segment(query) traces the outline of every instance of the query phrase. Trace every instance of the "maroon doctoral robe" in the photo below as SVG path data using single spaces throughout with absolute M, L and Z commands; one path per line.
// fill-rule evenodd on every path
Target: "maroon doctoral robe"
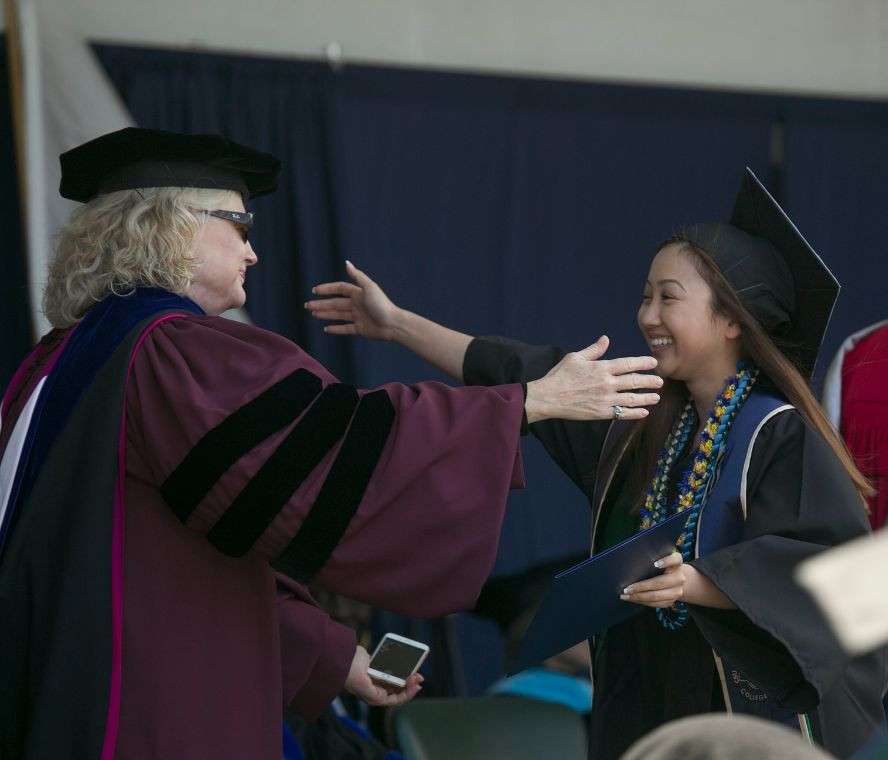
M 432 617 L 471 607 L 493 563 L 507 492 L 522 483 L 518 440 L 524 403 L 521 386 L 454 388 L 438 383 L 391 384 L 369 393 L 342 385 L 298 346 L 272 333 L 219 318 L 182 316 L 154 325 L 135 352 L 125 398 L 125 479 L 123 517 L 123 599 L 119 726 L 113 757 L 128 760 L 147 758 L 280 760 L 282 708 L 288 706 L 309 717 L 317 716 L 342 688 L 356 647 L 353 632 L 327 618 L 301 584 L 310 579 L 316 586 L 413 617 Z M 295 393 L 304 395 L 302 407 L 287 401 Z M 15 423 L 15 406 L 4 422 Z M 275 579 L 287 577 L 280 591 Z

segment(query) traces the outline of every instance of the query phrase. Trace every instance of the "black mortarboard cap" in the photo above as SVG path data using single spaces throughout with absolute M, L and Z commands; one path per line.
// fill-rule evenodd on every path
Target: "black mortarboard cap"
M 76 201 L 86 202 L 101 194 L 121 190 L 146 187 L 191 187 L 233 190 L 248 198 L 272 192 L 276 188 L 280 162 L 273 156 L 246 147 L 219 135 L 205 134 L 185 134 L 133 127 L 128 127 L 99 137 L 61 154 L 61 172 L 60 195 Z
M 692 225 L 679 234 L 709 253 L 746 307 L 758 320 L 805 377 L 810 379 L 840 288 L 839 283 L 792 222 L 751 170 L 747 168 L 735 201 L 729 224 L 717 223 Z

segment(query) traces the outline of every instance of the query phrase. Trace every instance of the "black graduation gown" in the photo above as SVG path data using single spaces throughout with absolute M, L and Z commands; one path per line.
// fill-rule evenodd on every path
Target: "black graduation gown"
M 776 415 L 764 425 L 754 445 L 747 483 L 747 513 L 743 541 L 694 560 L 694 564 L 738 606 L 734 611 L 690 606 L 689 624 L 676 632 L 663 628 L 650 608 L 609 630 L 599 645 L 593 668 L 595 687 L 589 751 L 596 760 L 617 759 L 632 742 L 666 721 L 688 715 L 726 709 L 713 651 L 741 670 L 784 709 L 807 714 L 814 739 L 839 757 L 848 757 L 885 723 L 880 699 L 888 679 L 888 655 L 884 649 L 853 660 L 844 655 L 816 606 L 792 580 L 793 567 L 806 557 L 867 532 L 867 518 L 853 485 L 826 442 L 793 411 Z M 531 346 L 497 337 L 474 340 L 467 351 L 463 370 L 466 384 L 491 384 L 533 380 L 545 374 L 565 353 L 559 348 Z M 529 427 L 564 471 L 591 498 L 598 462 L 609 422 L 580 423 L 549 420 Z M 596 522 L 606 521 L 620 483 L 614 483 Z

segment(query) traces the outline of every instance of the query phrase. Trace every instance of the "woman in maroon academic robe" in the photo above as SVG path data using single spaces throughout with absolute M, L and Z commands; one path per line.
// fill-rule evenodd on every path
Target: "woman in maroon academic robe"
M 245 303 L 244 280 L 257 258 L 246 236 L 253 220 L 243 201 L 275 188 L 278 160 L 218 137 L 126 129 L 93 141 L 62 155 L 62 195 L 84 203 L 61 233 L 45 296 L 45 310 L 54 327 L 24 363 L 3 398 L 0 449 L 3 456 L 0 510 L 0 756 L 23 758 L 279 758 L 282 705 L 312 718 L 344 687 L 375 704 L 399 704 L 419 689 L 418 675 L 401 692 L 389 693 L 367 677 L 368 652 L 318 608 L 302 584 L 310 580 L 319 587 L 411 616 L 436 616 L 471 606 L 493 562 L 507 490 L 522 483 L 518 438 L 522 423 L 558 416 L 585 420 L 606 417 L 616 403 L 638 418 L 657 395 L 626 393 L 628 388 L 656 388 L 660 380 L 636 372 L 654 367 L 653 358 L 597 363 L 601 346 L 572 355 L 540 381 L 488 388 L 452 388 L 443 384 L 389 385 L 368 393 L 339 382 L 295 344 L 275 334 L 217 316 Z

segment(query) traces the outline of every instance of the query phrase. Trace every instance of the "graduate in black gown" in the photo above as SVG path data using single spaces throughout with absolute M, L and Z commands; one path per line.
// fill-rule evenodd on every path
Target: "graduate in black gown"
M 807 741 L 820 744 L 839 757 L 849 757 L 885 722 L 881 701 L 888 675 L 885 650 L 849 661 L 811 600 L 793 581 L 793 568 L 803 559 L 868 531 L 864 497 L 870 492 L 807 385 L 838 291 L 836 280 L 752 173 L 747 170 L 729 224 L 696 224 L 658 247 L 643 294 L 637 322 L 665 379 L 661 403 L 629 425 L 622 409 L 614 407 L 615 424 L 547 421 L 529 426 L 556 462 L 592 502 L 595 526 L 593 551 L 598 552 L 679 510 L 691 515 L 675 555 L 685 561 L 664 566 L 664 575 L 628 587 L 622 598 L 649 607 L 591 642 L 595 687 L 590 752 L 597 759 L 618 758 L 633 741 L 670 719 L 712 711 L 752 714 L 787 725 Z M 327 283 L 314 289 L 322 297 L 305 305 L 319 319 L 342 321 L 326 331 L 397 341 L 469 385 L 533 381 L 566 356 L 562 349 L 497 338 L 470 338 L 396 307 L 369 277 L 350 266 L 351 283 Z

